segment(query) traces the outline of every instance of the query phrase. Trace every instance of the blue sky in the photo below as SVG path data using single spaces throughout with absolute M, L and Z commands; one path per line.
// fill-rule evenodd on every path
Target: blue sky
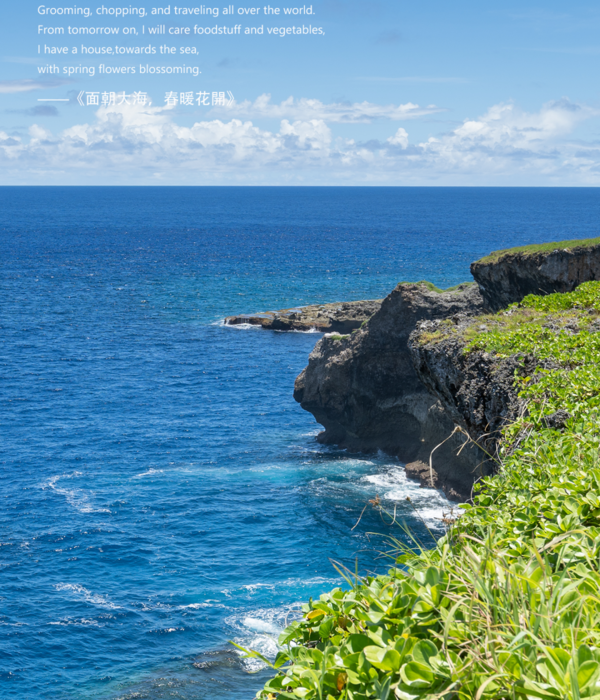
M 303 7 L 304 3 L 272 2 L 282 14 L 265 18 L 262 4 L 236 4 L 233 18 L 222 14 L 226 4 L 209 3 L 204 7 L 219 8 L 219 16 L 174 16 L 175 3 L 79 2 L 78 7 L 144 7 L 149 16 L 124 18 L 40 15 L 38 2 L 2 3 L 0 23 L 2 71 L 0 75 L 0 184 L 376 184 L 405 185 L 596 185 L 600 179 L 600 105 L 597 71 L 600 55 L 600 7 L 584 2 L 507 3 L 320 0 L 307 4 L 315 14 L 291 18 L 283 14 L 284 7 Z M 165 44 L 176 47 L 176 56 L 81 56 L 81 45 L 134 47 Z M 168 32 L 176 27 L 229 26 L 264 27 L 263 36 L 176 36 Z M 228 106 L 165 105 L 165 93 L 208 93 L 229 91 L 235 100 Z M 146 93 L 152 104 L 113 104 L 80 107 L 76 98 L 82 93 Z M 119 27 L 119 37 L 44 36 L 37 27 Z M 197 66 L 201 75 L 139 76 L 139 63 L 157 66 Z M 268 28 L 304 25 L 322 28 L 324 35 L 279 37 L 268 33 Z M 134 67 L 136 75 L 98 75 L 100 62 L 112 67 Z M 95 66 L 96 76 L 64 76 L 64 66 Z M 69 48 L 69 56 L 38 55 L 45 45 Z M 164 23 L 167 35 L 156 37 L 140 31 Z M 60 75 L 43 75 L 38 71 L 48 63 L 59 66 Z M 171 15 L 150 16 L 151 8 L 171 6 Z M 257 17 L 238 15 L 238 9 L 260 7 Z M 197 55 L 179 55 L 181 46 L 196 47 Z M 51 2 L 46 7 L 75 7 L 74 3 Z M 121 34 L 126 27 L 136 27 L 138 36 Z M 202 7 L 202 3 L 188 2 L 185 7 Z

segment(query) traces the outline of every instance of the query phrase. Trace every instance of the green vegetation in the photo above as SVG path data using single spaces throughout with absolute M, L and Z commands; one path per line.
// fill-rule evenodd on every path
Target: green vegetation
M 329 338 L 335 341 L 339 341 L 345 338 L 349 337 L 349 334 L 342 334 L 344 335 L 338 334 L 332 334 L 328 336 L 330 337 Z
M 393 541 L 395 565 L 385 576 L 348 578 L 349 590 L 336 589 L 305 605 L 302 619 L 292 623 L 280 637 L 281 650 L 272 666 L 276 674 L 258 695 L 261 700 L 329 700 L 498 699 L 600 699 L 600 333 L 594 331 L 600 305 L 600 283 L 589 282 L 569 294 L 531 297 L 501 313 L 473 321 L 465 352 L 486 351 L 502 357 L 529 353 L 544 361 L 532 377 L 514 377 L 527 410 L 505 429 L 498 474 L 480 483 L 478 495 L 432 550 L 412 551 Z M 562 410 L 561 428 L 551 428 L 550 417 Z
M 442 289 L 430 282 L 425 280 L 414 282 L 400 282 L 399 285 L 410 285 L 414 284 L 419 285 L 424 285 L 429 291 L 433 291 L 438 293 L 442 293 L 450 291 L 455 291 L 466 287 L 475 284 L 474 282 L 464 282 L 457 285 L 452 286 L 446 289 Z
M 399 285 L 413 285 L 411 284 L 419 285 L 423 285 L 430 291 L 441 293 L 444 291 L 436 286 L 432 283 L 425 280 L 421 280 L 416 282 L 400 282 Z
M 600 238 L 589 238 L 591 239 L 570 240 L 530 245 L 495 251 L 476 262 L 481 263 L 488 263 L 495 262 L 506 255 L 518 254 L 531 255 L 542 252 L 550 252 L 556 250 L 595 246 L 600 244 Z

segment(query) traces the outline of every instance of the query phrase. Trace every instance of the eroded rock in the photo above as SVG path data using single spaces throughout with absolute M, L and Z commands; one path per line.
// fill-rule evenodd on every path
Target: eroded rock
M 408 463 L 418 461 L 428 464 L 431 451 L 454 431 L 454 422 L 421 382 L 413 366 L 408 346 L 409 337 L 419 321 L 477 314 L 483 311 L 483 301 L 476 286 L 467 284 L 446 292 L 433 291 L 424 284 L 400 284 L 383 301 L 380 308 L 361 329 L 344 338 L 325 336 L 316 346 L 309 358 L 309 364 L 296 380 L 294 397 L 325 429 L 317 438 L 324 444 L 336 444 L 356 451 L 372 451 L 380 449 Z M 473 480 L 482 457 L 477 448 L 468 445 L 457 457 L 457 452 L 465 441 L 464 435 L 456 434 L 434 453 L 434 484 L 455 499 L 469 498 Z
M 481 459 L 474 476 L 482 476 L 494 473 L 500 463 L 499 448 L 503 441 L 502 430 L 520 415 L 527 415 L 527 404 L 519 398 L 515 384 L 515 376 L 535 378 L 536 368 L 553 369 L 553 362 L 540 360 L 532 355 L 521 353 L 506 357 L 478 350 L 465 352 L 468 342 L 468 330 L 483 330 L 477 319 L 459 319 L 453 324 L 443 321 L 421 322 L 409 338 L 409 348 L 417 375 L 425 387 L 438 398 L 445 414 L 478 445 Z M 568 420 L 569 414 L 563 411 L 558 411 L 550 417 L 558 427 Z
M 600 239 L 592 239 L 587 241 L 573 241 L 558 243 L 556 248 L 548 250 L 538 250 L 539 246 L 533 246 L 529 248 L 500 251 L 471 264 L 470 270 L 479 287 L 487 307 L 494 312 L 521 300 L 528 294 L 542 295 L 557 292 L 569 292 L 585 281 L 600 280 Z
M 334 332 L 344 334 L 349 333 L 358 328 L 380 308 L 382 300 L 363 300 L 365 301 L 344 302 L 307 306 L 288 309 L 227 317 L 225 321 L 225 325 L 237 325 L 246 324 L 255 325 L 270 330 L 288 331 L 292 330 L 305 331 Z

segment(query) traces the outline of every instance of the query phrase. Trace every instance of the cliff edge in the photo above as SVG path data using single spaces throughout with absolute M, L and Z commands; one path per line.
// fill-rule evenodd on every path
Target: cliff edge
M 519 302 L 528 294 L 543 295 L 559 292 L 563 293 L 572 291 L 583 282 L 600 280 L 600 238 L 596 238 L 526 246 L 498 251 L 471 264 L 470 271 L 478 285 L 486 305 L 491 311 L 497 311 L 515 302 Z
M 433 454 L 433 484 L 428 460 L 431 451 L 454 430 L 454 422 L 440 402 L 424 385 L 414 369 L 408 344 L 410 335 L 420 321 L 450 318 L 464 318 L 484 312 L 483 301 L 476 285 L 466 284 L 444 292 L 424 283 L 411 284 L 401 283 L 383 300 L 381 307 L 362 328 L 345 337 L 326 336 L 319 341 L 310 356 L 308 365 L 296 380 L 294 398 L 326 428 L 317 438 L 320 443 L 338 445 L 355 451 L 384 451 L 407 463 L 407 474 L 421 480 L 422 484 L 442 488 L 449 497 L 458 500 L 469 498 L 474 479 L 489 469 L 484 454 L 471 443 L 457 455 L 466 438 L 457 433 Z
M 324 336 L 310 355 L 308 365 L 296 380 L 294 398 L 325 427 L 317 440 L 358 451 L 381 450 L 405 462 L 408 476 L 419 479 L 422 485 L 440 487 L 451 499 L 469 500 L 475 480 L 494 471 L 501 430 L 522 410 L 514 389 L 514 376 L 530 376 L 537 367 L 534 357 L 518 356 L 500 359 L 486 352 L 464 352 L 469 335 L 484 330 L 491 317 L 483 314 L 500 310 L 531 295 L 571 292 L 585 282 L 600 280 L 600 238 L 527 246 L 493 253 L 470 266 L 477 285 L 465 284 L 444 292 L 426 283 L 400 284 L 383 301 L 380 308 L 360 329 L 347 336 Z

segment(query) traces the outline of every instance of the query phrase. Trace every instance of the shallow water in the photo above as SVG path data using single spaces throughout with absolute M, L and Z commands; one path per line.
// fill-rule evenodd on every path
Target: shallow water
M 599 235 L 600 195 L 597 190 L 251 188 L 0 188 L 0 415 L 2 440 L 0 495 L 5 503 L 0 514 L 0 697 L 36 699 L 139 698 L 251 698 L 266 676 L 251 663 L 243 662 L 227 642 L 230 638 L 272 655 L 278 633 L 297 612 L 299 604 L 341 583 L 330 558 L 362 572 L 385 570 L 384 541 L 368 533 L 390 534 L 389 528 L 371 508 L 352 531 L 368 499 L 378 495 L 404 519 L 427 546 L 441 531 L 439 517 L 448 504 L 442 496 L 406 480 L 398 462 L 383 455 L 354 455 L 316 444 L 317 424 L 292 400 L 293 385 L 319 335 L 223 327 L 224 315 L 332 301 L 383 297 L 400 280 L 428 279 L 443 287 L 468 279 L 468 263 L 493 249 L 526 243 Z

